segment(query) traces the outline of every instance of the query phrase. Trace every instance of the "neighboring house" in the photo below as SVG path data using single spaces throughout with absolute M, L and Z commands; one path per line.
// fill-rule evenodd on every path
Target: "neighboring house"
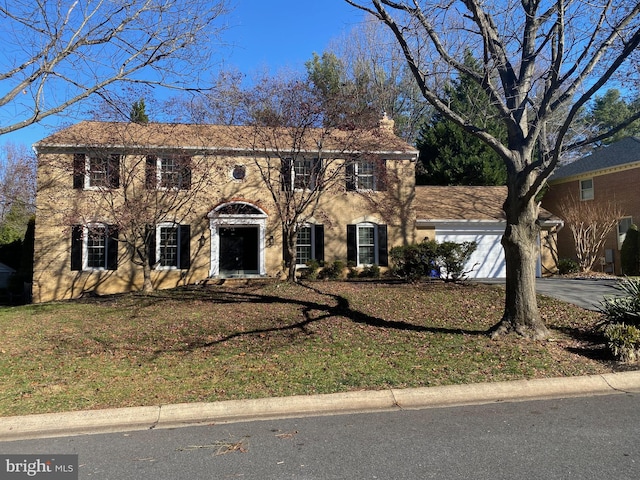
M 416 186 L 415 200 L 417 235 L 418 241 L 427 238 L 434 239 L 440 242 L 447 241 L 461 242 L 472 241 L 477 242 L 477 247 L 466 266 L 469 278 L 506 278 L 506 265 L 501 241 L 506 225 L 505 217 L 502 206 L 507 194 L 506 186 Z M 555 272 L 555 261 L 553 255 L 556 234 L 563 226 L 563 221 L 542 208 L 539 215 L 540 235 L 540 256 L 537 269 L 538 276 Z
M 607 238 L 600 256 L 592 269 L 621 275 L 620 262 L 620 249 L 626 233 L 630 225 L 640 221 L 640 197 L 638 190 L 640 183 L 640 137 L 628 137 L 612 144 L 598 148 L 588 156 L 558 168 L 548 182 L 549 187 L 542 200 L 544 207 L 550 211 L 562 216 L 563 203 L 569 198 L 575 198 L 582 202 L 591 202 L 595 205 L 603 206 L 612 203 L 621 209 L 622 213 L 617 226 Z M 576 259 L 575 245 L 570 229 L 566 228 L 558 234 L 558 258 Z
M 201 282 L 211 278 L 248 277 L 283 277 L 283 228 L 278 211 L 283 211 L 282 196 L 287 194 L 298 199 L 304 192 L 322 190 L 298 228 L 296 259 L 300 267 L 310 258 L 329 263 L 337 259 L 348 260 L 361 267 L 372 264 L 387 266 L 390 247 L 415 242 L 415 219 L 412 206 L 417 151 L 393 134 L 393 122 L 383 119 L 379 128 L 368 132 L 330 132 L 311 128 L 298 137 L 295 129 L 278 129 L 195 125 L 82 122 L 48 137 L 34 145 L 38 154 L 38 178 L 33 289 L 33 302 L 76 298 L 88 293 L 103 294 L 141 290 L 148 277 L 154 288 L 167 288 Z M 275 182 L 279 188 L 267 188 L 267 180 Z

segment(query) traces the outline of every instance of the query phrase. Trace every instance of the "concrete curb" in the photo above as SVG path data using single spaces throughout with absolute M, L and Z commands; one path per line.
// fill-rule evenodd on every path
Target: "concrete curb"
M 587 376 L 528 380 L 406 389 L 393 389 L 382 391 L 361 391 L 321 395 L 299 396 L 259 399 L 125 408 L 89 411 L 69 412 L 0 418 L 0 442 L 30 439 L 163 428 L 297 417 L 429 408 L 570 397 L 640 392 L 640 371 Z

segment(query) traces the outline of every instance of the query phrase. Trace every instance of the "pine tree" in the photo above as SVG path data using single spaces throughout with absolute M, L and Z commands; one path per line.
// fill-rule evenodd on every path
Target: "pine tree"
M 488 145 L 466 132 L 459 126 L 436 112 L 422 128 L 417 143 L 420 154 L 420 162 L 416 180 L 418 184 L 443 185 L 504 185 L 506 181 L 506 170 L 504 163 Z M 481 126 L 499 137 L 504 137 L 503 128 L 493 117 L 491 104 L 485 92 L 475 83 L 465 76 L 461 76 L 457 81 L 446 87 L 448 99 L 453 108 L 464 115 L 472 123 Z M 465 64 L 473 69 L 478 69 L 478 62 L 468 51 L 465 58 Z
M 138 101 L 134 102 L 131 108 L 130 115 L 130 121 L 134 123 L 143 124 L 149 124 L 149 119 L 146 113 L 146 106 L 143 98 Z

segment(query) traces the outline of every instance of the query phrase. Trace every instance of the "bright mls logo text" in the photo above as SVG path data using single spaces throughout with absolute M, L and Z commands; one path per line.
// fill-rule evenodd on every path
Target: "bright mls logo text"
M 49 480 L 76 480 L 78 477 L 77 473 L 78 467 L 78 455 L 60 455 L 52 456 L 30 455 L 1 455 L 2 461 L 0 464 L 4 467 L 4 471 L 0 478 L 5 479 L 36 478 L 46 478 Z

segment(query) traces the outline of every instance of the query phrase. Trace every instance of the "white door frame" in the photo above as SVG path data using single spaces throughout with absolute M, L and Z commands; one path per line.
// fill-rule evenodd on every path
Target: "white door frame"
M 210 220 L 210 235 L 211 241 L 210 264 L 210 277 L 220 277 L 220 264 L 219 260 L 220 250 L 220 227 L 236 227 L 256 226 L 259 228 L 258 243 L 258 267 L 260 276 L 266 276 L 265 250 L 266 240 L 266 232 L 267 214 L 260 208 L 248 202 L 235 201 L 222 204 L 213 209 L 207 216 Z M 254 213 L 242 214 L 244 213 L 220 213 L 231 207 L 238 206 L 240 211 L 243 207 Z

